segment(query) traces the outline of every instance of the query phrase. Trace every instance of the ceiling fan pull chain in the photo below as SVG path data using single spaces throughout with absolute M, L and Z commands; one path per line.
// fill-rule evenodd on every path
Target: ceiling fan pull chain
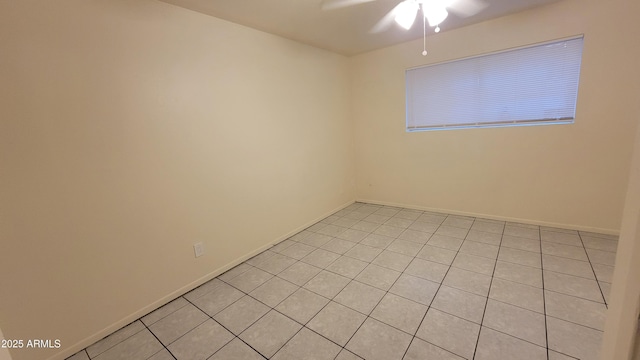
M 425 56 L 427 55 L 426 44 L 426 21 L 425 16 L 421 16 L 423 17 L 423 50 L 422 55 Z M 423 11 L 424 13 L 424 8 Z

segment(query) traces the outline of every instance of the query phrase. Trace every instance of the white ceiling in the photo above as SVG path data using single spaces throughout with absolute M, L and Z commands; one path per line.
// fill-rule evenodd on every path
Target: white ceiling
M 353 55 L 420 38 L 422 37 L 422 23 L 417 21 L 409 32 L 394 24 L 386 31 L 379 33 L 370 33 L 370 29 L 388 12 L 398 4 L 401 0 L 379 0 L 339 9 L 329 10 L 321 10 L 322 0 L 159 0 L 172 4 L 253 28 L 345 55 Z M 517 12 L 560 0 L 483 0 L 490 5 L 479 13 L 471 17 L 461 18 L 452 13 L 441 25 L 442 31 L 479 22 Z

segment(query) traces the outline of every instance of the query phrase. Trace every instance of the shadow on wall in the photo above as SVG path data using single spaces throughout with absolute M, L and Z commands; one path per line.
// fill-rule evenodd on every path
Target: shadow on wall
M 635 342 L 635 350 L 634 352 L 635 354 L 633 358 L 635 360 L 640 360 L 640 319 L 639 317 L 637 332 Z
M 7 348 L 0 346 L 0 360 L 12 360 L 11 356 Z M 1 340 L 5 339 L 2 333 L 2 331 L 0 328 L 0 340 Z

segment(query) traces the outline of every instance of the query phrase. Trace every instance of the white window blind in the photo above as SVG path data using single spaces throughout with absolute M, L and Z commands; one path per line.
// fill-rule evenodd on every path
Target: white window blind
M 570 123 L 574 120 L 583 44 L 583 37 L 500 52 L 406 70 L 407 112 L 407 131 L 415 131 L 440 129 Z

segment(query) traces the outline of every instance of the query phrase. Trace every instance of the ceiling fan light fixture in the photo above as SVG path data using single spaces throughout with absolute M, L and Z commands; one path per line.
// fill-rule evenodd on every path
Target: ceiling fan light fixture
M 428 22 L 430 26 L 437 26 L 441 23 L 446 19 L 448 15 L 448 11 L 447 11 L 445 6 L 438 4 L 434 2 L 424 2 L 422 6 L 423 13 Z
M 418 3 L 412 0 L 406 0 L 399 4 L 396 10 L 395 22 L 402 27 L 407 30 L 411 28 L 415 20 L 417 12 L 419 9 Z

